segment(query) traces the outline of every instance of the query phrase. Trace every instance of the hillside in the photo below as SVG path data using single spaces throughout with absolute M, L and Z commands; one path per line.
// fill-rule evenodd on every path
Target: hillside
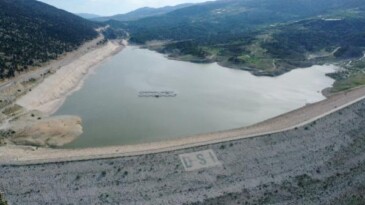
M 0 0 L 0 79 L 12 77 L 17 73 L 28 69 L 29 66 L 36 66 L 49 60 L 57 58 L 62 53 L 73 50 L 86 41 L 93 39 L 98 35 L 94 29 L 97 25 L 82 18 L 67 12 L 34 0 Z
M 331 11 L 341 9 L 352 8 L 363 5 L 359 0 L 351 0 L 347 1 L 337 0 L 298 0 L 294 1 L 286 0 L 261 0 L 257 1 L 249 0 L 246 1 L 236 0 L 221 1 L 211 2 L 200 4 L 177 10 L 161 16 L 151 17 L 123 24 L 134 34 L 134 40 L 138 42 L 144 42 L 150 40 L 163 40 L 167 39 L 180 40 L 194 39 L 206 43 L 213 41 L 219 41 L 224 42 L 233 38 L 239 38 L 242 33 L 273 24 L 293 21 L 324 14 Z
M 131 41 L 138 44 L 145 44 L 150 48 L 166 54 L 175 59 L 199 62 L 218 62 L 223 65 L 234 68 L 249 70 L 257 75 L 279 75 L 297 67 L 305 67 L 313 64 L 360 57 L 365 49 L 363 33 L 365 29 L 364 3 L 360 0 L 350 0 L 346 1 L 338 0 L 249 0 L 245 1 L 237 0 L 209 2 L 195 5 L 174 11 L 164 15 L 147 18 L 129 22 L 111 22 L 113 26 L 123 28 L 129 31 L 131 35 Z
M 158 8 L 144 7 L 130 12 L 125 14 L 120 14 L 112 16 L 106 17 L 102 17 L 94 18 L 91 20 L 103 22 L 111 20 L 122 21 L 131 21 L 140 19 L 148 17 L 156 16 L 166 14 L 173 11 L 183 8 L 193 5 L 194 4 L 181 4 L 179 5 L 173 6 L 169 6 Z
M 102 17 L 100 16 L 95 14 L 85 13 L 78 13 L 75 15 L 77 15 L 83 18 L 88 19 L 92 19 Z

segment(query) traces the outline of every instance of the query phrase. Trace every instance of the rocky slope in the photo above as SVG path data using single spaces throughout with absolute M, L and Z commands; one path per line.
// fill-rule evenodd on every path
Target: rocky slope
M 155 154 L 94 160 L 27 165 L 0 165 L 0 191 L 4 192 L 8 201 L 13 204 L 133 204 L 342 204 L 365 204 L 365 172 L 365 101 L 363 100 L 348 107 L 307 125 L 285 132 L 257 137 Z M 212 150 L 215 154 L 221 165 L 190 171 L 185 171 L 180 155 L 205 150 Z

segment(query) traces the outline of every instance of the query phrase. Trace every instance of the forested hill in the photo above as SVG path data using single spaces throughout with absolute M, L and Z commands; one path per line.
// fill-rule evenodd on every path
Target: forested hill
M 188 7 L 192 5 L 194 5 L 193 4 L 186 4 L 181 4 L 174 6 L 169 6 L 158 8 L 144 7 L 130 12 L 125 14 L 120 14 L 112 16 L 106 17 L 102 17 L 94 18 L 91 20 L 104 22 L 109 20 L 124 21 L 131 21 L 140 19 L 153 16 L 157 16 L 165 14 L 182 8 Z
M 269 0 L 220 0 L 209 2 L 188 7 L 176 10 L 165 15 L 141 19 L 137 21 L 131 21 L 125 25 L 133 35 L 133 40 L 141 43 L 153 39 L 158 39 L 162 40 L 169 39 L 176 40 L 199 39 L 199 41 L 221 41 L 225 42 L 230 39 L 236 37 L 240 38 L 241 34 L 256 28 L 276 23 L 298 20 L 305 18 L 323 14 L 330 11 L 349 8 L 355 8 L 364 4 L 364 0 Z
M 129 31 L 132 42 L 140 44 L 148 44 L 149 48 L 167 54 L 171 57 L 177 59 L 196 62 L 211 62 L 215 61 L 225 66 L 248 70 L 257 75 L 278 75 L 298 67 L 306 67 L 314 64 L 349 58 L 362 56 L 362 52 L 365 51 L 364 37 L 365 29 L 365 7 L 364 0 L 232 0 L 220 0 L 199 4 L 177 10 L 164 15 L 146 18 L 135 21 L 125 22 L 109 21 L 112 26 L 121 27 Z M 158 43 L 149 44 L 153 39 L 162 41 Z
M 27 70 L 29 66 L 37 65 L 55 58 L 65 52 L 70 51 L 76 48 L 86 41 L 96 38 L 98 34 L 95 30 L 96 24 L 75 15 L 40 2 L 33 0 L 0 0 L 0 79 L 14 76 L 16 72 Z

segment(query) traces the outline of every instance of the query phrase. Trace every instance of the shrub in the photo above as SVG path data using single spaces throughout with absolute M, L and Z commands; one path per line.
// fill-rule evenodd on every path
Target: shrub
M 3 198 L 2 194 L 0 192 L 0 205 L 8 205 L 7 201 Z

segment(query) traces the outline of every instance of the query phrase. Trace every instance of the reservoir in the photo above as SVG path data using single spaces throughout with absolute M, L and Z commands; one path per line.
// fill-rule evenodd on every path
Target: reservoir
M 107 60 L 96 68 L 94 72 L 86 79 L 81 89 L 71 95 L 55 115 L 76 115 L 82 117 L 84 134 L 76 141 L 64 147 L 67 148 L 77 148 L 135 144 L 169 140 L 182 137 L 205 133 L 225 130 L 247 126 L 321 100 L 325 98 L 321 93 L 323 89 L 332 86 L 334 80 L 324 75 L 335 70 L 335 66 L 327 65 L 295 70 L 277 77 L 257 77 L 246 71 L 225 68 L 215 63 L 211 64 L 197 64 L 166 59 L 164 55 L 148 50 L 128 45 L 124 50 Z M 141 97 L 141 93 L 169 93 L 168 97 L 145 96 Z

